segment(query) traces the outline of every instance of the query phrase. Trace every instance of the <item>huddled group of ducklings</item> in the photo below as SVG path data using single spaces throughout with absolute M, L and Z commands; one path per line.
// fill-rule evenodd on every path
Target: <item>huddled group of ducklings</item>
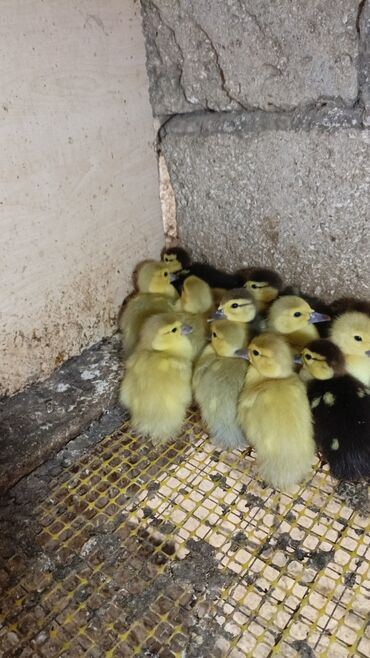
M 149 261 L 137 266 L 136 292 L 124 306 L 119 323 L 126 361 L 120 392 L 120 402 L 129 410 L 134 428 L 155 443 L 167 441 L 179 433 L 192 400 L 196 400 L 213 444 L 222 449 L 254 447 L 259 471 L 264 480 L 278 489 L 284 489 L 300 482 L 310 471 L 316 449 L 329 466 L 333 477 L 353 481 L 370 478 L 370 302 L 344 298 L 329 305 L 283 284 L 279 274 L 267 269 L 250 268 L 231 273 L 223 272 L 206 263 L 192 262 L 188 252 L 178 246 L 162 250 L 161 261 Z

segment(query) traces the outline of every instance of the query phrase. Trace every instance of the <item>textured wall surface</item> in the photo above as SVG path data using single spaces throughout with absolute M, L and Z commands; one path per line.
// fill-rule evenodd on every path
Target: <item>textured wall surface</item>
M 303 286 L 327 297 L 353 291 L 366 297 L 370 292 L 370 224 L 369 220 L 370 170 L 369 165 L 370 135 L 356 126 L 333 132 L 326 127 L 328 114 L 312 113 L 309 129 L 301 124 L 302 117 L 281 121 L 280 116 L 256 117 L 249 121 L 233 115 L 199 118 L 192 131 L 188 131 L 188 121 L 180 117 L 167 124 L 164 152 L 173 173 L 172 177 L 177 203 L 177 217 L 183 243 L 193 246 L 193 252 L 200 258 L 211 256 L 218 265 L 232 269 L 237 264 L 268 264 L 278 270 L 287 280 L 300 282 Z M 347 123 L 345 116 L 338 115 L 337 122 Z
M 346 102 L 354 102 L 357 95 L 357 76 L 358 38 L 356 23 L 360 0 L 282 0 L 275 2 L 269 0 L 154 0 L 143 0 L 145 28 L 147 36 L 148 64 L 151 80 L 151 98 L 156 114 L 169 114 L 203 109 L 220 110 L 261 108 L 267 110 L 277 107 L 290 109 L 299 104 L 312 102 L 319 98 L 340 97 Z
M 331 298 L 346 292 L 370 297 L 370 148 L 369 141 L 370 111 L 370 0 L 284 0 L 280 2 L 243 0 L 142 0 L 151 100 L 154 114 L 167 120 L 159 136 L 176 197 L 178 233 L 181 241 L 192 249 L 195 256 L 232 268 L 241 264 L 261 264 L 278 268 L 287 279 L 300 283 L 308 290 Z
M 0 244 L 0 309 L 1 393 L 12 392 L 29 382 L 46 375 L 64 360 L 113 330 L 120 303 L 131 287 L 131 270 L 138 259 L 157 255 L 163 243 L 152 115 L 149 102 L 144 43 L 139 3 L 129 0 L 63 0 L 2 0 L 1 5 L 1 32 L 0 177 L 1 181 L 0 202 L 1 239 Z

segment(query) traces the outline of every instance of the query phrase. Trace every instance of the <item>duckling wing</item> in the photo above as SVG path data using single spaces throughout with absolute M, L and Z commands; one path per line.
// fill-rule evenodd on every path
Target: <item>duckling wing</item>
M 210 431 L 211 438 L 217 446 L 225 449 L 242 448 L 246 446 L 247 442 L 237 420 L 237 405 L 240 392 L 244 383 L 247 366 L 246 362 L 239 359 L 221 357 L 213 353 L 200 358 L 194 372 L 193 383 L 195 398 L 200 407 L 202 416 Z
M 128 361 L 126 372 L 120 388 L 120 403 L 130 411 L 134 427 L 144 435 L 148 435 L 156 442 L 168 439 L 173 434 L 178 432 L 185 417 L 187 407 L 191 401 L 191 360 L 175 357 L 171 357 L 158 352 L 153 352 L 146 350 L 135 351 Z
M 155 314 L 169 312 L 174 309 L 174 302 L 164 295 L 144 293 L 140 293 L 128 302 L 122 313 L 119 325 L 122 337 L 122 342 L 126 357 L 132 353 L 138 341 L 141 327 L 147 318 Z

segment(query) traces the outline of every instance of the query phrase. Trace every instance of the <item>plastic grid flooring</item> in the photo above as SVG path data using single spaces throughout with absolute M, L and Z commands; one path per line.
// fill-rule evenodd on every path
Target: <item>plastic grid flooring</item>
M 42 528 L 37 537 L 38 548 L 62 566 L 57 574 L 50 572 L 35 558 L 32 568 L 21 569 L 22 556 L 12 555 L 5 568 L 9 575 L 16 565 L 18 577 L 1 597 L 0 635 L 0 656 L 76 657 L 80 656 L 188 658 L 265 658 L 269 656 L 321 658 L 369 657 L 370 653 L 369 600 L 370 581 L 368 520 L 345 505 L 333 492 L 333 482 L 326 469 L 317 466 L 305 484 L 286 495 L 266 487 L 256 474 L 253 454 L 215 450 L 205 434 L 195 410 L 189 414 L 182 438 L 157 450 L 134 434 L 127 423 L 119 432 L 102 440 L 93 450 L 53 479 L 48 497 L 33 510 Z

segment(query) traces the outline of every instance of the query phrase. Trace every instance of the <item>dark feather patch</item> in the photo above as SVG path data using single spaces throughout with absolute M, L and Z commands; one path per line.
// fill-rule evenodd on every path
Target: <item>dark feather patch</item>
M 334 405 L 320 404 L 312 409 L 315 432 L 315 439 L 320 451 L 328 462 L 332 475 L 339 480 L 349 480 L 354 481 L 370 478 L 370 397 L 367 389 L 359 382 L 348 374 L 325 381 L 313 380 L 308 383 L 308 395 L 310 402 L 329 393 L 334 397 Z M 332 443 L 336 438 L 337 442 Z
M 318 339 L 312 341 L 306 345 L 306 348 L 315 353 L 324 357 L 327 363 L 333 370 L 335 376 L 341 376 L 345 374 L 345 358 L 339 347 L 330 341 L 323 339 Z
M 243 279 L 244 283 L 248 281 L 262 282 L 266 282 L 272 287 L 281 292 L 283 286 L 283 282 L 279 274 L 272 270 L 264 268 L 246 268 L 244 269 L 238 270 L 237 274 L 239 274 Z

